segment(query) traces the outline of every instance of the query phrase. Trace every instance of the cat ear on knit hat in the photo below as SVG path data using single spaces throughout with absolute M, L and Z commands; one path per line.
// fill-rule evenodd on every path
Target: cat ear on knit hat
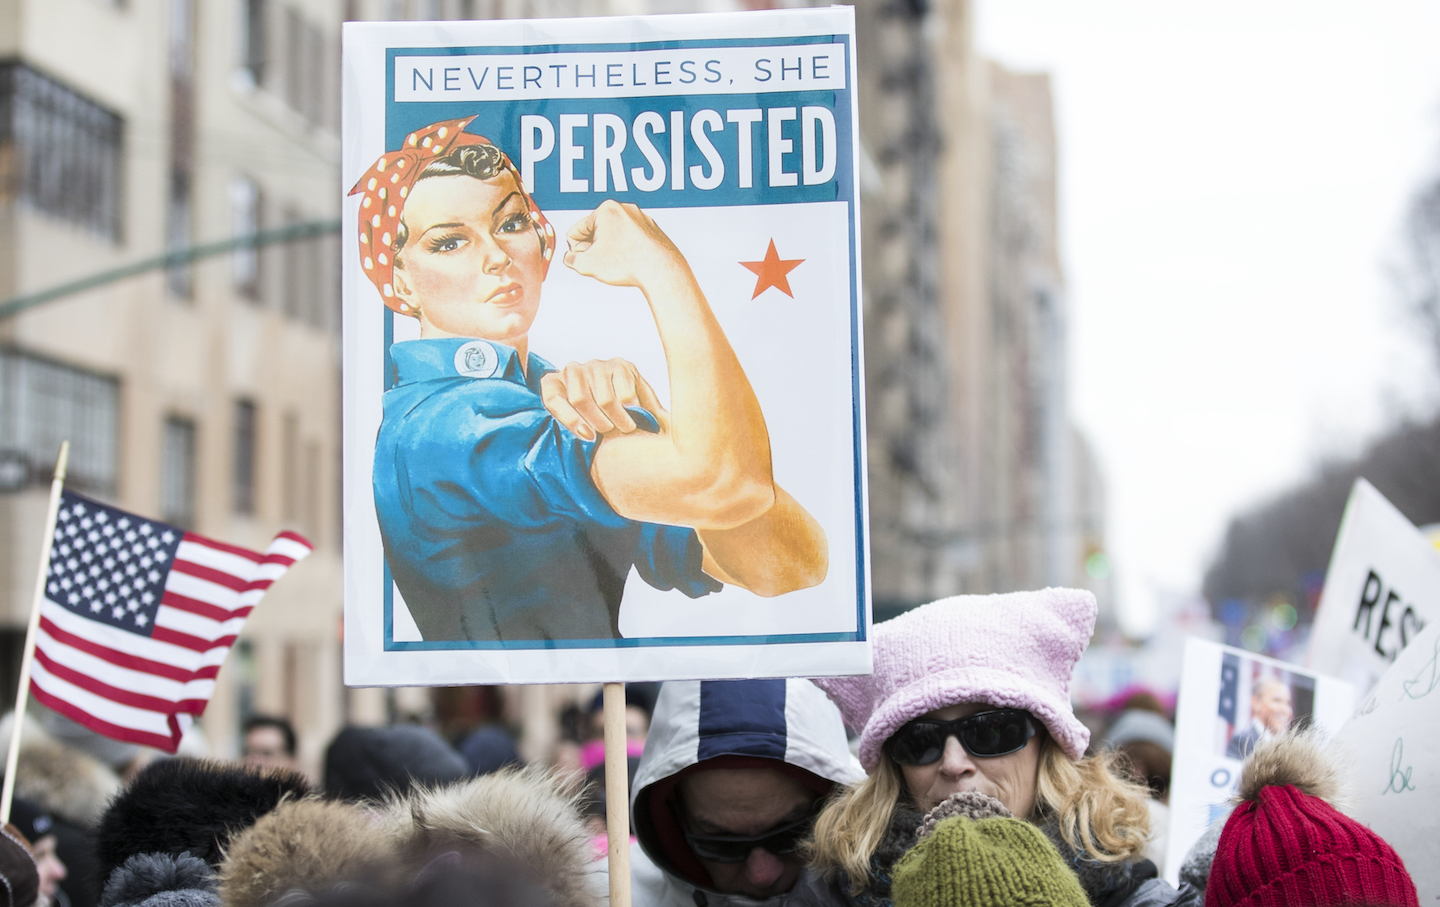
M 846 724 L 860 735 L 859 759 L 868 772 L 875 770 L 885 741 L 903 724 L 926 713 L 956 704 L 975 703 L 1027 710 L 1045 726 L 1053 741 L 1073 760 L 1081 759 L 1089 741 L 1089 731 L 1075 716 L 1070 701 L 1070 686 L 1076 664 L 1092 637 L 1097 611 L 1095 596 L 1086 590 L 1047 588 L 1042 590 L 990 595 L 962 595 L 931 602 L 874 626 L 871 638 L 875 671 L 869 676 L 814 679 L 840 709 Z

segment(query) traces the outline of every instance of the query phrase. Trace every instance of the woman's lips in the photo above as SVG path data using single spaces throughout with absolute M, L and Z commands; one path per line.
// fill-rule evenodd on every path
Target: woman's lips
M 501 285 L 485 299 L 485 304 L 503 306 L 518 304 L 524 297 L 523 288 L 521 284 L 514 282 L 510 282 Z

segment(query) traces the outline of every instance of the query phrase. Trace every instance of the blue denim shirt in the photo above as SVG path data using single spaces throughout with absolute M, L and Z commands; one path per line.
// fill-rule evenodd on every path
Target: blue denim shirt
M 647 583 L 662 590 L 676 589 L 693 598 L 721 589 L 721 584 L 702 571 L 702 545 L 693 529 L 632 521 L 617 514 L 594 485 L 589 472 L 598 442 L 584 441 L 562 426 L 545 408 L 539 392 L 541 377 L 555 368 L 532 353 L 523 372 L 514 348 L 485 340 L 437 339 L 399 342 L 390 347 L 396 382 L 385 394 L 372 471 L 375 503 L 389 568 L 425 640 L 510 640 L 619 638 L 618 613 L 626 579 L 632 564 Z M 645 410 L 629 410 L 643 430 L 658 431 L 658 422 Z

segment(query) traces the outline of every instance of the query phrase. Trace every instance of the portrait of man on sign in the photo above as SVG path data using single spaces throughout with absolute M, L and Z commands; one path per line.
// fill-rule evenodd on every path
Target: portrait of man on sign
M 374 499 L 387 565 L 424 640 L 618 639 L 620 601 L 632 566 L 648 585 L 698 599 L 731 584 L 767 598 L 818 585 L 830 569 L 827 538 L 818 521 L 773 479 L 767 422 L 745 372 L 682 252 L 651 217 L 635 205 L 605 200 L 559 239 L 503 150 L 467 128 L 474 117 L 441 121 L 407 135 L 401 148 L 381 155 L 359 180 L 359 259 L 364 274 L 389 310 L 418 322 L 419 338 L 392 343 L 373 468 Z M 664 351 L 667 375 L 648 377 L 623 358 L 553 366 L 530 348 L 529 336 L 555 256 L 577 274 L 608 286 L 638 288 Z M 651 381 L 668 380 L 669 408 L 663 407 Z
M 1224 733 L 1219 736 L 1217 753 L 1231 759 L 1242 760 L 1259 744 L 1296 726 L 1308 725 L 1314 718 L 1315 685 L 1312 678 L 1227 651 L 1222 658 L 1219 704 L 1219 717 Z

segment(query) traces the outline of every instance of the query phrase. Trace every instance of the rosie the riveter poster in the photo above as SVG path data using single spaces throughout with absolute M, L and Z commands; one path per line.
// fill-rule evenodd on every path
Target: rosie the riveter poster
M 346 681 L 353 685 L 598 681 L 839 674 L 869 671 L 853 14 L 849 8 L 736 14 L 567 20 L 346 24 L 344 37 Z

